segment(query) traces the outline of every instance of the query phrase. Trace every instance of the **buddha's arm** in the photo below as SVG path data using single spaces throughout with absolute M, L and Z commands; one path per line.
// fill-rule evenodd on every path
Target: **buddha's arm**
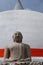
M 29 45 L 25 45 L 25 53 L 24 54 L 25 58 L 21 60 L 27 61 L 31 61 L 31 58 L 30 47 Z
M 22 60 L 27 61 L 31 61 L 31 55 L 30 50 L 30 46 L 26 44 L 24 48 L 24 58 L 19 60 L 21 60 L 24 61 Z
M 31 62 L 31 56 L 30 47 L 31 46 L 27 45 L 27 56 L 26 60 L 30 60 Z
M 9 48 L 6 47 L 4 51 L 4 59 L 5 63 L 7 59 L 8 62 L 10 56 L 10 52 Z
M 10 56 L 10 52 L 9 48 L 6 47 L 4 51 L 4 62 L 12 62 L 18 60 L 16 59 L 11 59 Z

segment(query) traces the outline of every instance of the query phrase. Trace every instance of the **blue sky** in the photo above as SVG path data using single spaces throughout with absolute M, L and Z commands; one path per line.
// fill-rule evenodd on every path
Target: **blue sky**
M 43 0 L 21 0 L 22 4 L 24 8 L 25 9 L 29 9 L 35 11 L 42 12 L 43 14 Z M 15 9 L 14 8 L 17 0 L 0 0 L 0 12 L 3 11 Z

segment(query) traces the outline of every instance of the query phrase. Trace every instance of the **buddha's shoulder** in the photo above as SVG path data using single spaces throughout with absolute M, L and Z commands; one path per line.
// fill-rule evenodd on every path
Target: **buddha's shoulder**
M 30 45 L 25 43 L 23 43 L 21 44 L 25 47 L 30 47 Z
M 20 46 L 22 44 L 16 43 L 12 43 L 7 46 L 8 48 L 12 48 Z
M 11 43 L 9 44 L 5 47 L 10 48 L 14 47 L 15 44 L 13 43 Z

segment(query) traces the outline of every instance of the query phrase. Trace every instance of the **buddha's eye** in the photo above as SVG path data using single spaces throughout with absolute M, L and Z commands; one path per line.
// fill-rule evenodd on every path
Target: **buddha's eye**
M 17 33 L 14 34 L 17 35 Z

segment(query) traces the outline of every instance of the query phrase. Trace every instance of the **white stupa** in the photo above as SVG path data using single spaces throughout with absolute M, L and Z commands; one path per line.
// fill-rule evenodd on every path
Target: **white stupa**
M 24 9 L 22 5 L 20 0 L 17 0 L 17 2 L 15 6 L 15 10 L 20 10 Z
M 32 48 L 32 53 L 33 57 L 32 55 L 32 61 L 39 61 L 43 62 L 43 13 L 38 12 L 30 10 L 24 10 L 20 0 L 17 0 L 17 2 L 15 6 L 15 10 L 10 10 L 2 12 L 0 12 L 0 48 L 1 49 L 3 49 L 8 45 L 13 43 L 12 36 L 16 31 L 20 31 L 23 35 L 23 41 L 22 42 L 30 45 L 31 50 Z M 1 50 L 0 51 L 0 59 L 1 59 L 1 54 L 2 56 L 3 50 L 1 53 Z M 1 61 L 3 60 L 0 60 L 0 61 Z M 34 56 L 34 54 L 35 54 L 35 55 Z M 2 59 L 3 59 L 3 58 L 2 57 Z

